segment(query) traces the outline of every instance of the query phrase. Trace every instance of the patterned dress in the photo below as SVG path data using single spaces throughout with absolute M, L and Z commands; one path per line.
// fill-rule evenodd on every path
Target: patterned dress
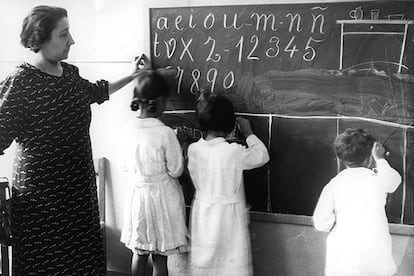
M 18 147 L 14 164 L 12 196 L 13 276 L 44 275 L 106 275 L 106 264 L 102 236 L 100 232 L 95 179 L 89 131 L 91 116 L 90 104 L 103 102 L 108 99 L 108 82 L 100 81 L 94 84 L 80 77 L 77 67 L 62 62 L 63 75 L 59 77 L 50 75 L 39 70 L 30 64 L 24 63 L 0 84 L 0 154 L 15 138 Z

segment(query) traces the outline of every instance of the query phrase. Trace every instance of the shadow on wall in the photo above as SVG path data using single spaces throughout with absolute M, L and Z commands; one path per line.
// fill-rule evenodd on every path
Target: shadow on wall
M 108 270 L 114 270 L 122 272 L 129 273 L 130 272 L 131 258 L 131 251 L 127 248 L 120 241 L 121 231 L 110 226 L 106 226 L 106 240 L 107 260 L 107 264 Z
M 121 227 L 117 227 L 116 223 L 112 223 L 112 221 L 116 221 L 117 215 L 121 215 L 124 214 L 116 209 L 118 209 L 115 203 L 116 196 L 114 191 L 116 187 L 113 186 L 113 177 L 111 171 L 114 166 L 107 159 L 105 174 L 105 179 L 106 195 L 105 199 L 106 227 L 105 225 L 106 233 L 106 242 L 107 266 L 108 270 L 113 270 L 121 272 L 130 273 L 131 255 L 131 251 L 127 248 L 120 242 L 121 232 Z

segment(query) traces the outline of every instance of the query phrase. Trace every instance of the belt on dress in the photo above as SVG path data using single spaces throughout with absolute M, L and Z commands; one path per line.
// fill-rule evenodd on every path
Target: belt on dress
M 156 185 L 160 182 L 169 178 L 169 175 L 167 174 L 160 174 L 162 175 L 146 176 L 135 175 L 135 181 L 134 186 L 136 187 L 140 187 L 150 185 Z
M 212 195 L 197 191 L 195 195 L 195 198 L 203 202 L 205 202 L 211 204 L 229 204 L 240 203 L 244 202 L 244 198 L 242 194 L 219 195 Z

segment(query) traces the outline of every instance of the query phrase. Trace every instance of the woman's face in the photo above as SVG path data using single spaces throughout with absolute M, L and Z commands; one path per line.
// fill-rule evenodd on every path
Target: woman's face
M 58 22 L 56 27 L 51 33 L 50 39 L 42 44 L 40 50 L 45 59 L 57 62 L 62 60 L 67 59 L 70 47 L 70 46 L 74 44 L 74 41 L 69 31 L 69 24 L 68 19 L 65 17 Z

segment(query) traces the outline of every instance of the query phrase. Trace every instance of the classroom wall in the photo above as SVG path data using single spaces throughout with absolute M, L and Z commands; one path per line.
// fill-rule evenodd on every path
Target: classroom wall
M 75 64 L 80 68 L 81 75 L 92 81 L 103 78 L 110 80 L 114 80 L 132 71 L 130 61 L 141 52 L 149 53 L 149 42 L 148 7 L 190 6 L 211 5 L 290 3 L 316 2 L 307 0 L 297 1 L 287 1 L 266 0 L 256 1 L 226 0 L 175 1 L 163 0 L 142 1 L 136 0 L 73 0 L 69 1 L 59 0 L 40 1 L 36 0 L 0 0 L 0 36 L 2 40 L 0 47 L 0 79 L 4 78 L 13 67 L 26 57 L 30 57 L 30 52 L 19 45 L 19 34 L 22 20 L 31 7 L 40 4 L 62 6 L 68 10 L 71 30 L 76 44 L 72 46 L 68 61 Z M 122 219 L 123 201 L 125 194 L 125 175 L 117 167 L 117 150 L 118 134 L 122 125 L 134 115 L 129 110 L 131 87 L 127 86 L 112 97 L 110 102 L 93 106 L 93 118 L 91 128 L 91 135 L 94 158 L 104 157 L 108 160 L 106 177 L 107 181 L 106 192 L 106 221 L 108 266 L 109 270 L 128 272 L 130 264 L 130 253 L 119 241 Z M 315 231 L 312 227 L 274 222 L 262 222 L 258 220 L 251 223 L 253 251 L 256 275 L 322 275 L 324 256 L 324 235 Z M 413 239 L 406 236 L 393 236 L 395 252 L 401 261 L 401 275 L 413 275 Z M 14 149 L 12 145 L 6 152 L 6 156 L 0 156 L 0 175 L 10 176 Z M 180 265 L 180 262 L 171 261 L 171 265 Z
M 252 213 L 251 217 L 250 232 L 252 244 L 254 271 L 254 275 L 265 275 L 314 276 L 319 276 L 323 275 L 325 260 L 325 245 L 327 233 L 318 232 L 312 225 L 312 221 L 310 217 L 304 216 L 296 216 L 258 213 Z M 408 231 L 412 236 L 397 234 L 392 234 L 393 252 L 393 256 L 398 269 L 397 276 L 406 276 L 413 275 L 414 269 L 414 229 Z M 396 225 L 391 225 L 391 231 L 396 232 Z

